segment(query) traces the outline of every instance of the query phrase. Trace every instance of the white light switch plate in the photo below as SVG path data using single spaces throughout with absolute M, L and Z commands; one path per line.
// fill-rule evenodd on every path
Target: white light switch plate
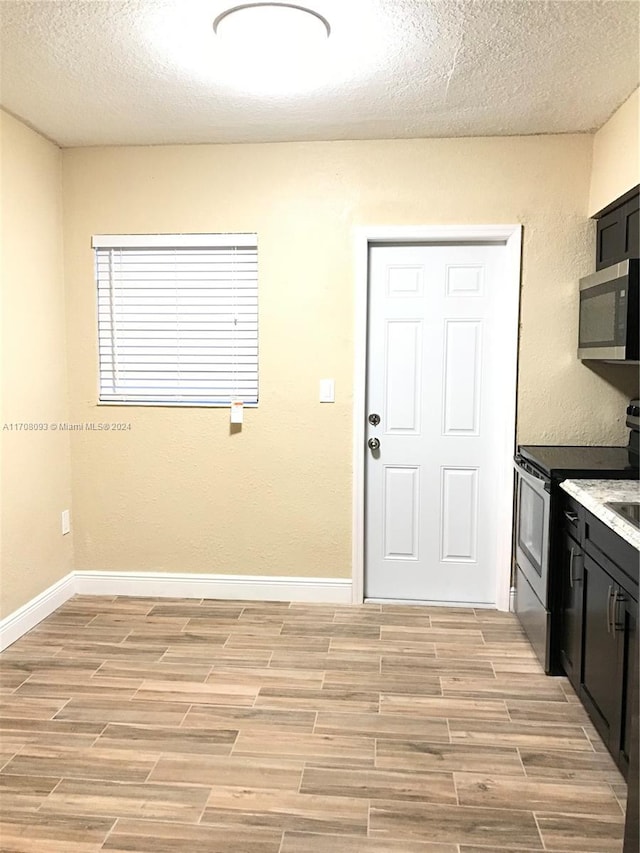
M 335 402 L 335 380 L 330 378 L 325 379 L 320 379 L 320 385 L 319 400 L 320 402 L 331 403 Z
M 70 533 L 70 514 L 69 510 L 64 510 L 61 514 L 61 527 L 63 536 Z

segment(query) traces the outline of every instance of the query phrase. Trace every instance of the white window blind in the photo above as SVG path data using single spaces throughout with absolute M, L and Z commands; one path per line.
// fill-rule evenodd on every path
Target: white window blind
M 98 299 L 99 359 L 99 401 L 159 405 L 228 405 L 233 398 L 254 405 L 258 400 L 258 328 L 257 239 L 256 234 L 178 235 L 107 235 L 94 237 Z

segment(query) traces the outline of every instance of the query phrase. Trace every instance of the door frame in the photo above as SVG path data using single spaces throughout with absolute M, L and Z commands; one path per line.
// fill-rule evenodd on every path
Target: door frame
M 518 224 L 506 225 L 400 226 L 359 227 L 354 230 L 355 246 L 353 436 L 352 600 L 355 605 L 364 602 L 365 540 L 365 441 L 367 348 L 369 277 L 369 249 L 372 243 L 390 245 L 411 243 L 427 246 L 431 243 L 458 243 L 481 242 L 505 246 L 506 255 L 504 298 L 499 302 L 501 324 L 505 331 L 505 343 L 509 356 L 503 363 L 500 387 L 504 389 L 499 420 L 504 426 L 500 439 L 501 449 L 499 467 L 496 473 L 498 480 L 497 528 L 498 532 L 495 605 L 498 610 L 509 611 L 511 565 L 514 481 L 512 463 L 515 446 L 522 234 L 522 226 Z

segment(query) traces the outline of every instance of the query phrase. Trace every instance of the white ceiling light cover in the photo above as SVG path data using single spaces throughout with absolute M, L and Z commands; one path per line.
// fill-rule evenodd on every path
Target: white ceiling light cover
M 144 40 L 151 56 L 201 95 L 207 91 L 211 100 L 233 98 L 236 105 L 255 98 L 262 104 L 299 104 L 305 98 L 311 98 L 368 80 L 389 58 L 394 46 L 389 43 L 385 17 L 362 14 L 372 0 L 310 0 L 307 8 L 314 14 L 290 8 L 282 9 L 273 4 L 264 10 L 243 9 L 225 16 L 232 6 L 217 0 L 164 0 L 161 8 L 158 0 L 136 0 L 147 5 L 149 13 L 144 26 Z M 303 46 L 301 37 L 288 39 L 296 25 L 312 36 L 314 44 Z M 244 18 L 244 34 L 249 31 L 243 47 L 233 45 Z M 273 24 L 264 23 L 268 12 L 272 17 Z M 264 12 L 259 22 L 255 15 L 260 11 Z M 214 21 L 218 21 L 218 35 L 214 29 Z M 324 20 L 330 24 L 329 38 Z
M 308 43 L 323 42 L 330 34 L 330 24 L 325 18 L 313 9 L 286 2 L 251 2 L 232 7 L 216 17 L 213 24 L 214 32 L 226 38 L 235 38 L 241 40 L 250 39 L 257 35 L 270 40 L 275 44 L 287 48 L 291 39 L 298 39 Z
M 321 84 L 325 78 L 329 58 L 325 47 L 331 28 L 327 20 L 313 10 L 293 4 L 262 2 L 245 4 L 231 8 L 217 17 L 213 24 L 215 39 L 212 49 L 219 73 L 227 82 L 250 91 L 276 95 L 308 89 Z

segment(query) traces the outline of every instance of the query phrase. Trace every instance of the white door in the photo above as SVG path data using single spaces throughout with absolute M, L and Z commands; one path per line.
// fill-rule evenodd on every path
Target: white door
M 366 438 L 380 441 L 379 450 L 366 449 L 366 517 L 365 597 L 370 598 L 413 600 L 438 603 L 495 604 L 496 595 L 497 520 L 496 503 L 498 453 L 505 453 L 500 408 L 500 359 L 512 357 L 499 327 L 500 295 L 506 259 L 506 246 L 497 244 L 374 246 L 370 247 Z

